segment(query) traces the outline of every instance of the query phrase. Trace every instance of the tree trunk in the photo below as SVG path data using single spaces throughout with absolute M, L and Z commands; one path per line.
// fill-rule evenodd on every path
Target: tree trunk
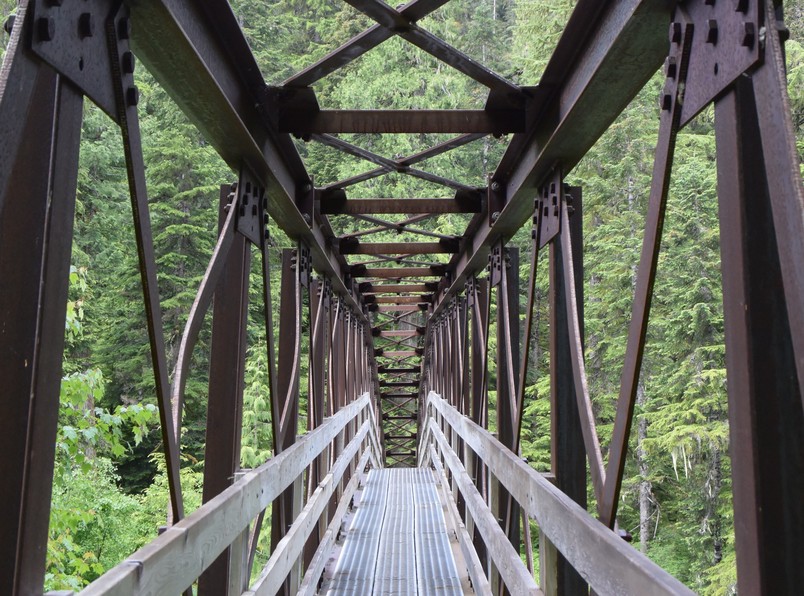
M 640 550 L 643 554 L 647 554 L 650 534 L 649 524 L 651 515 L 651 484 L 647 477 L 649 471 L 644 449 L 644 441 L 647 437 L 647 429 L 648 425 L 646 416 L 641 415 L 638 420 L 637 448 L 636 452 L 638 469 L 640 477 L 639 486 L 639 511 L 640 519 L 639 528 Z M 640 382 L 637 388 L 637 403 L 641 408 L 646 400 L 644 385 Z

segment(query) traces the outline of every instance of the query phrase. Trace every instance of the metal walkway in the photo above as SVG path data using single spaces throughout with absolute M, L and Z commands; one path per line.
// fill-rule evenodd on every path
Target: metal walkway
M 356 514 L 348 526 L 342 548 L 329 581 L 324 583 L 321 593 L 330 595 L 341 594 L 408 595 L 427 594 L 464 595 L 461 581 L 451 546 L 441 502 L 437 492 L 435 474 L 428 468 L 385 468 L 371 470 L 357 508 Z

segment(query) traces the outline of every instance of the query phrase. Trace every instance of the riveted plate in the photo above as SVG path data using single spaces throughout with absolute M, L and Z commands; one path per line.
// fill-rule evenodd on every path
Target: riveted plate
M 58 72 L 69 80 L 111 117 L 117 121 L 116 102 L 106 29 L 113 3 L 102 0 L 90 0 L 54 2 L 50 0 L 36 0 L 33 21 L 31 47 L 34 52 Z
M 681 127 L 687 123 L 729 86 L 738 77 L 759 60 L 760 33 L 759 18 L 760 0 L 691 0 L 682 5 L 694 26 L 690 62 L 686 78 L 681 117 Z M 674 20 L 681 20 L 681 10 L 677 9 Z

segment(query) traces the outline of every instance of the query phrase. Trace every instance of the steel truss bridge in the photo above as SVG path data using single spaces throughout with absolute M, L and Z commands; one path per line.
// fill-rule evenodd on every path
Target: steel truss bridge
M 804 586 L 804 199 L 784 77 L 782 3 L 763 0 L 579 0 L 541 80 L 532 88 L 517 87 L 416 24 L 447 0 L 414 0 L 396 9 L 378 0 L 346 0 L 377 23 L 279 86 L 267 86 L 228 3 L 221 0 L 22 0 L 16 15 L 0 81 L 0 373 L 4 388 L 0 426 L 1 594 L 41 594 L 43 587 L 83 98 L 99 106 L 121 127 L 170 490 L 172 526 L 86 589 L 85 594 L 126 594 L 417 593 L 665 594 L 689 591 L 628 544 L 617 529 L 617 509 L 649 314 L 676 135 L 700 110 L 714 101 L 738 581 L 740 594 L 794 594 Z M 582 188 L 566 186 L 564 178 L 662 64 L 666 75 L 649 203 L 612 439 L 602 457 L 583 366 Z M 219 239 L 188 319 L 175 372 L 167 367 L 134 82 L 135 53 L 239 177 L 222 188 Z M 312 85 L 396 34 L 489 89 L 484 110 L 361 111 L 320 109 Z M 526 370 L 533 320 L 533 280 L 520 334 L 518 258 L 505 244 L 522 225 L 533 226 L 533 271 L 539 249 L 549 249 L 552 473 L 537 473 L 518 457 Z M 252 265 L 263 271 L 274 457 L 255 470 L 239 470 L 248 277 Z M 185 518 L 179 476 L 179 416 L 190 360 L 202 321 L 211 306 L 213 327 L 203 505 Z M 489 135 L 512 134 L 505 156 L 483 189 L 429 173 L 419 163 Z M 292 135 L 333 147 L 373 165 L 359 176 L 316 188 L 292 142 Z M 350 199 L 349 186 L 392 171 L 434 182 L 448 191 L 443 198 Z M 449 133 L 455 136 L 418 154 L 388 158 L 345 141 L 336 134 L 351 133 Z M 267 254 L 267 218 L 272 218 L 298 246 L 282 255 L 281 288 L 271 288 Z M 466 230 L 459 237 L 435 234 L 423 222 L 442 213 L 471 213 Z M 496 433 L 488 432 L 490 318 L 496 317 Z M 309 432 L 298 436 L 301 359 L 309 358 Z M 273 553 L 255 584 L 249 581 L 259 532 L 271 532 Z M 329 215 L 351 215 L 376 226 L 365 233 L 336 236 Z M 530 538 L 528 519 L 539 524 L 540 577 L 528 568 Z M 371 232 L 392 230 L 421 236 L 422 242 L 371 243 Z M 278 339 L 274 343 L 271 301 L 281 295 Z M 587 513 L 587 467 L 597 506 Z M 430 264 L 415 256 L 444 253 L 450 260 Z M 300 353 L 302 330 L 309 332 L 310 354 Z M 263 513 L 271 505 L 271 528 L 262 528 Z M 252 246 L 263 258 L 251 264 Z

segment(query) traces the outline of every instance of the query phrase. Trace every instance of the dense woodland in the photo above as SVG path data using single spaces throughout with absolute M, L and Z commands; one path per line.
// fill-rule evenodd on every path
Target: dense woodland
M 47 589 L 80 588 L 156 535 L 167 511 L 167 490 L 155 403 L 120 133 L 95 106 L 86 105 L 81 158 L 59 434 L 48 552 Z M 660 266 L 619 521 L 634 537 L 633 544 L 695 590 L 705 594 L 736 593 L 719 249 L 713 113 L 710 107 L 680 134 Z M 663 80 L 659 72 L 567 179 L 583 186 L 587 370 L 604 454 L 613 421 L 658 127 L 657 97 Z M 141 92 L 140 113 L 168 355 L 172 363 L 192 300 L 214 245 L 220 185 L 237 179 L 144 68 L 137 72 Z M 453 0 L 421 23 L 424 27 L 520 85 L 535 85 L 574 3 L 570 0 Z M 485 90 L 396 37 L 315 86 L 323 108 L 477 108 L 485 102 Z M 339 0 L 233 0 L 232 4 L 269 84 L 277 84 L 368 26 L 367 19 Z M 258 276 L 255 270 L 245 397 L 242 466 L 252 468 L 270 457 L 270 424 Z M 549 469 L 549 400 L 546 266 L 539 276 L 537 348 L 532 354 L 524 427 L 523 454 L 536 469 Z M 203 460 L 209 327 L 195 352 L 194 374 L 188 386 L 182 438 L 182 479 L 187 511 L 199 506 Z M 427 170 L 481 186 L 504 151 L 505 139 L 488 138 L 426 162 Z M 790 94 L 798 133 L 804 128 L 804 1 L 786 1 Z M 315 143 L 298 143 L 299 150 L 319 186 L 364 171 L 366 165 Z M 353 186 L 349 196 L 448 196 L 427 182 L 395 174 Z M 384 156 L 407 155 L 441 140 L 437 135 L 350 136 L 349 140 Z M 437 219 L 439 233 L 462 233 L 466 217 L 451 215 Z M 272 230 L 274 259 L 292 243 L 278 230 Z M 512 241 L 525 254 L 531 249 L 528 227 Z M 353 228 L 356 222 L 340 217 L 333 225 L 342 232 Z M 522 258 L 521 300 L 524 312 L 527 264 Z M 0 0 L 4 15 L 14 12 L 14 0 Z M 799 134 L 800 155 L 804 155 L 804 135 Z

